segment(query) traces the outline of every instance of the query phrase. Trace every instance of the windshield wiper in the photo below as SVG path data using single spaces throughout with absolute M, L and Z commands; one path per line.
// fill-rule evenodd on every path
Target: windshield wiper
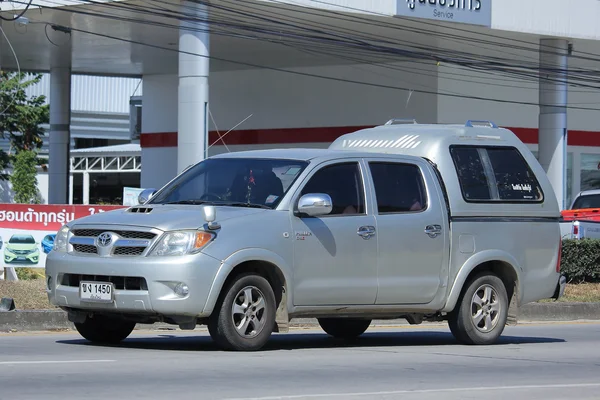
M 164 204 L 186 204 L 197 205 L 202 204 L 209 203 L 211 202 L 199 200 L 181 200 L 179 201 L 175 201 L 163 203 Z
M 214 203 L 216 204 L 226 206 L 238 206 L 242 207 L 259 208 L 267 209 L 271 210 L 272 208 L 268 206 L 259 204 L 252 203 L 238 202 L 217 202 L 219 203 Z

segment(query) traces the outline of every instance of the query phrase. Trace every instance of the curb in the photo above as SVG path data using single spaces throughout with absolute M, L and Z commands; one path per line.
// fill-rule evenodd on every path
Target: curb
M 556 303 L 533 303 L 523 306 L 519 311 L 519 322 L 562 322 L 586 320 L 587 321 L 600 320 L 600 303 Z M 27 332 L 61 330 L 74 330 L 74 326 L 67 318 L 67 314 L 61 310 L 27 310 L 25 311 L 14 311 L 0 312 L 0 332 Z M 319 326 L 316 319 L 306 318 L 301 318 L 290 321 L 290 328 L 311 328 Z M 172 330 L 178 330 L 177 326 L 166 324 L 158 323 L 153 325 L 139 324 L 135 329 L 142 330 L 157 330 L 161 329 Z M 407 321 L 403 319 L 396 319 L 392 320 L 374 320 L 372 326 L 408 325 Z M 196 329 L 203 329 L 206 327 L 199 327 Z

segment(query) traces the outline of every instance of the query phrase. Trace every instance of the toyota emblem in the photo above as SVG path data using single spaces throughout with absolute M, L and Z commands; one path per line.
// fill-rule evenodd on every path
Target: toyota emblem
M 98 244 L 103 247 L 106 247 L 110 245 L 112 241 L 112 235 L 106 231 L 98 236 Z

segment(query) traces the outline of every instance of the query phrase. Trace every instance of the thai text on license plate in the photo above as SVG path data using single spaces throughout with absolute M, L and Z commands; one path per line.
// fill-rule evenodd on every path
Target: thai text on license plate
M 113 302 L 114 289 L 112 283 L 94 282 L 80 282 L 79 294 L 82 301 L 107 302 Z

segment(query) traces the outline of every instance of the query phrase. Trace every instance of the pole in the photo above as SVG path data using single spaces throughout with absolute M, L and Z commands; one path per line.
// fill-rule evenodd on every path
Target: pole
M 208 24 L 204 22 L 191 21 L 182 21 L 180 26 L 179 49 L 178 125 L 178 152 L 177 173 L 181 172 L 190 165 L 198 162 L 204 159 L 208 140 L 208 122 L 207 117 L 209 90 L 209 44 Z M 193 10 L 195 20 L 208 20 L 208 10 L 206 5 L 197 3 L 183 1 L 181 6 L 186 6 L 186 14 Z M 199 54 L 207 57 L 195 56 Z
M 540 107 L 539 122 L 539 159 L 540 163 L 547 173 L 555 193 L 560 208 L 564 209 L 566 205 L 566 160 L 567 138 L 567 99 L 568 95 L 567 80 L 569 45 L 567 40 L 561 39 L 540 39 L 540 67 L 539 100 Z

